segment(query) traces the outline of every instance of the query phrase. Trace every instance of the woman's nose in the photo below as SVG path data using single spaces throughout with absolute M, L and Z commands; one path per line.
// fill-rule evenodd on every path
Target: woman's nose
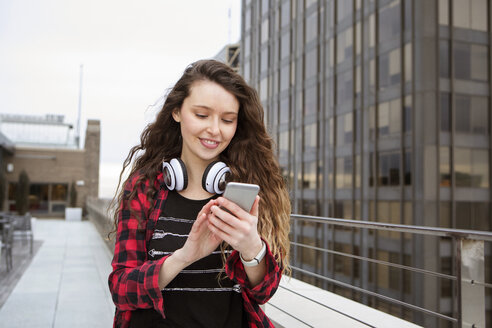
M 219 134 L 220 129 L 219 126 L 219 120 L 215 118 L 214 118 L 210 120 L 210 123 L 208 128 L 209 132 L 213 135 L 215 135 Z

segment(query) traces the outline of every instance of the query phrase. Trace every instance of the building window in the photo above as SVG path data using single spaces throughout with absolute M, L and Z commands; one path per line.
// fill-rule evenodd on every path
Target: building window
M 288 64 L 287 65 L 283 65 L 280 70 L 280 92 L 284 92 L 282 91 L 288 90 L 289 86 L 290 78 L 290 68 Z
M 279 152 L 279 157 L 286 158 L 288 157 L 289 153 L 289 131 L 284 131 L 279 134 L 279 140 L 278 144 Z
M 490 229 L 489 204 L 480 202 L 456 202 L 456 228 L 459 229 L 486 230 L 486 231 Z
M 404 184 L 408 186 L 409 184 L 410 186 L 412 182 L 411 178 L 412 172 L 412 167 L 411 160 L 412 162 L 411 153 L 412 155 L 411 150 L 406 150 L 404 154 Z
M 337 119 L 337 133 L 338 131 L 337 140 L 337 145 L 351 144 L 353 140 L 353 113 L 348 113 L 343 115 L 339 115 Z
M 380 152 L 379 155 L 379 167 L 378 186 L 396 186 L 400 185 L 400 156 L 398 153 L 394 153 Z
M 477 30 L 480 31 L 487 31 L 488 20 L 487 19 L 488 15 L 487 0 L 453 0 L 453 21 L 454 27 Z
M 381 90 L 386 88 L 400 83 L 401 79 L 401 71 L 400 50 L 399 48 L 391 51 L 391 52 L 380 55 L 379 60 L 379 86 Z
M 451 185 L 451 180 L 450 159 L 450 147 L 445 146 L 441 146 L 440 149 L 440 186 L 443 187 L 450 187 Z
M 343 63 L 345 60 L 349 60 L 352 58 L 353 36 L 352 34 L 353 32 L 352 28 L 349 28 L 339 33 L 337 40 L 337 64 Z
M 312 48 L 305 56 L 305 79 L 307 80 L 317 75 L 318 71 L 318 48 Z
M 439 0 L 439 24 L 442 25 L 449 25 L 449 0 Z
M 406 43 L 404 47 L 404 53 L 405 59 L 404 57 L 405 72 L 404 70 L 405 76 L 405 82 L 411 82 L 413 77 L 412 66 L 413 53 L 412 52 L 412 43 Z
M 440 123 L 441 131 L 446 132 L 450 132 L 451 128 L 451 121 L 450 100 L 450 93 L 445 92 L 441 92 L 440 95 L 440 108 L 441 106 L 440 115 Z
M 337 1 L 337 22 L 339 23 L 345 19 L 351 17 L 352 9 L 352 1 Z
M 313 124 L 306 125 L 304 128 L 304 151 L 308 152 L 311 151 L 316 151 L 317 147 L 317 123 L 311 123 Z
M 439 43 L 439 67 L 440 77 L 443 78 L 449 78 L 450 76 L 450 72 L 449 51 L 449 40 L 440 40 Z
M 412 128 L 412 97 L 411 95 L 407 95 L 404 99 L 405 105 L 404 103 L 403 112 L 403 116 L 404 122 L 403 124 L 404 132 L 411 132 Z
M 307 17 L 305 23 L 306 28 L 305 37 L 305 42 L 306 44 L 313 40 L 317 38 L 319 34 L 318 31 L 318 11 L 315 11 Z
M 379 16 L 379 38 L 380 42 L 386 42 L 394 39 L 399 38 L 401 29 L 401 19 L 400 0 L 395 0 L 380 9 Z
M 291 35 L 288 31 L 288 33 L 284 33 L 281 38 L 281 60 L 288 57 L 290 54 L 290 39 Z
M 475 44 L 471 44 L 460 42 L 455 42 L 453 51 L 455 58 L 454 62 L 455 78 L 459 79 L 480 81 L 484 82 L 488 80 L 488 53 L 487 46 Z
M 316 160 L 311 162 L 305 162 L 303 166 L 303 179 L 302 183 L 303 189 L 316 189 L 317 187 L 317 164 Z
M 263 49 L 262 49 L 260 57 L 260 70 L 261 72 L 265 72 L 268 71 L 269 65 L 269 51 L 268 47 Z
M 268 41 L 269 37 L 269 21 L 270 20 L 266 19 L 262 22 L 261 27 L 261 44 L 262 44 Z
M 289 1 L 282 3 L 281 8 L 281 26 L 283 27 L 287 25 L 291 22 L 290 11 L 291 2 Z
M 318 109 L 318 99 L 317 84 L 314 84 L 307 88 L 306 87 L 304 102 L 305 102 L 304 111 L 305 115 L 308 115 L 317 113 Z
M 384 102 L 379 104 L 378 117 L 378 129 L 379 137 L 400 133 L 401 129 L 401 100 L 398 98 L 388 102 Z
M 353 176 L 352 172 L 353 168 L 353 162 L 352 157 L 341 157 L 336 160 L 337 165 L 336 170 L 337 170 L 336 175 L 336 185 L 337 189 L 348 189 L 352 188 L 352 180 Z
M 455 95 L 455 118 L 456 116 L 455 125 L 456 133 L 470 133 L 475 134 L 488 135 L 488 100 L 486 97 L 482 97 L 465 95 Z
M 464 187 L 487 188 L 489 187 L 489 162 L 488 158 L 489 154 L 488 150 L 464 148 L 455 148 L 454 155 L 456 187 Z
M 353 100 L 353 84 L 352 71 L 348 70 L 338 75 L 337 92 L 337 100 L 338 104 L 344 104 L 351 105 Z

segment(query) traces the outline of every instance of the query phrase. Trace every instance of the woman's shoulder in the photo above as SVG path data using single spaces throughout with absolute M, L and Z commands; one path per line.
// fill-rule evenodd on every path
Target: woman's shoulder
M 148 178 L 142 170 L 138 170 L 131 174 L 127 180 L 124 188 L 126 192 L 136 189 L 142 192 L 146 192 L 152 185 L 157 191 L 164 183 L 163 178 L 163 174 L 160 170 L 154 178 Z

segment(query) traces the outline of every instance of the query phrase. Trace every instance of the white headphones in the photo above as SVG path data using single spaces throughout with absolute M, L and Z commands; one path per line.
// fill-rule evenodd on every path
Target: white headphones
M 224 192 L 226 184 L 230 175 L 230 169 L 224 162 L 214 161 L 208 165 L 204 172 L 202 179 L 202 185 L 203 189 L 212 194 L 221 194 Z M 174 158 L 167 162 L 163 162 L 163 167 L 164 183 L 169 190 L 175 190 L 180 191 L 186 189 L 188 182 L 188 178 L 186 168 L 182 160 L 178 158 Z

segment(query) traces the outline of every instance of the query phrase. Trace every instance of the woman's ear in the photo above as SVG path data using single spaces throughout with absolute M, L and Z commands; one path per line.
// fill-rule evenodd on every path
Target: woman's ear
M 173 118 L 176 122 L 180 123 L 180 109 L 174 109 L 172 113 Z

